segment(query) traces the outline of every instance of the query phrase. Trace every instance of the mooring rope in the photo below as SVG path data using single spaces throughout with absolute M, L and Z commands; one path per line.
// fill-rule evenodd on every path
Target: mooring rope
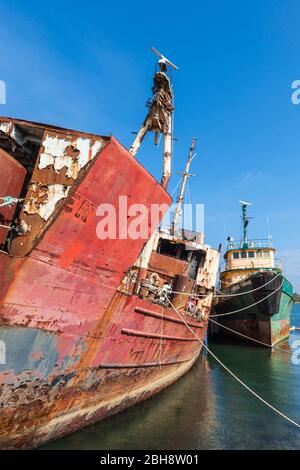
M 7 196 L 3 197 L 0 197 L 0 201 L 1 200 L 4 202 L 0 204 L 0 207 L 8 206 L 11 207 L 13 205 L 18 203 L 19 202 L 23 201 L 23 199 L 19 199 L 11 196 Z
M 234 293 L 228 294 L 219 294 L 215 296 L 217 297 L 233 297 L 243 295 L 257 291 L 270 284 L 271 283 L 280 276 L 283 274 L 279 273 L 275 276 L 275 277 L 268 281 L 264 284 L 263 285 L 251 290 L 244 292 L 233 294 Z M 248 278 L 247 279 L 240 281 L 242 282 L 246 282 Z
M 161 363 L 162 345 L 163 328 L 164 316 L 164 307 L 162 304 L 161 314 L 160 331 L 160 335 L 159 352 L 159 366 L 161 369 Z
M 264 284 L 263 285 L 251 290 L 244 292 L 233 294 L 235 293 L 229 294 L 220 294 L 212 295 L 212 297 L 217 298 L 234 297 L 242 295 L 245 295 L 259 290 L 263 288 L 268 285 L 276 279 L 282 274 L 278 273 L 275 277 L 268 281 Z M 206 297 L 210 294 L 198 294 L 182 293 L 184 295 L 189 295 L 196 298 L 201 298 Z M 176 294 L 182 294 L 180 293 L 182 292 L 172 291 L 170 292 Z M 241 281 L 245 283 L 246 280 Z
M 276 349 L 291 355 L 294 353 L 288 350 L 287 350 L 275 345 L 273 346 L 263 342 L 259 340 L 257 340 L 246 335 L 230 328 L 210 318 L 208 318 L 209 321 L 225 329 L 234 333 L 247 339 L 262 345 L 265 346 L 269 347 L 271 349 Z
M 259 395 L 233 372 L 213 353 L 207 345 L 203 342 L 180 314 L 166 295 L 165 294 L 166 299 L 169 303 L 175 312 L 179 317 L 185 324 L 186 326 L 205 349 L 226 371 L 239 383 L 254 396 L 264 404 L 286 420 L 300 429 L 300 424 L 296 422 L 292 419 L 276 408 Z
M 262 299 L 252 304 L 247 306 L 240 309 L 235 310 L 230 312 L 223 313 L 212 315 L 211 314 L 210 318 L 217 317 L 225 316 L 230 315 L 244 311 L 255 306 L 269 298 L 282 288 L 284 281 L 284 279 L 281 284 L 278 288 L 273 291 L 268 295 Z

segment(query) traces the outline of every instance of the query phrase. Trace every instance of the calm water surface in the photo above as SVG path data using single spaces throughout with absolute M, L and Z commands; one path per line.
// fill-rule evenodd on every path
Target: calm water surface
M 221 368 L 215 360 L 203 352 L 194 368 L 175 384 L 151 399 L 111 418 L 44 446 L 43 449 L 122 449 L 142 449 L 146 450 L 165 449 L 300 449 L 300 430 L 277 415 L 252 396 Z M 300 366 L 292 363 L 290 354 L 280 351 L 272 351 L 243 343 L 222 340 L 209 345 L 213 352 L 241 378 L 257 392 L 273 405 L 296 421 L 300 423 Z M 281 343 L 280 347 L 293 352 L 293 343 L 298 339 L 300 347 L 300 331 L 291 332 L 289 340 Z M 291 324 L 300 327 L 300 305 L 295 305 Z

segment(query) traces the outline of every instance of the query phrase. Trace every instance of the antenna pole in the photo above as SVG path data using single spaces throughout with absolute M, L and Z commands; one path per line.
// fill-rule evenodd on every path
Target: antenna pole
M 193 174 L 189 173 L 189 170 L 191 162 L 193 157 L 194 151 L 196 144 L 196 139 L 194 138 L 193 137 L 189 153 L 184 173 L 180 172 L 177 173 L 183 175 L 183 178 L 181 187 L 178 199 L 177 200 L 177 205 L 174 214 L 174 216 L 171 228 L 171 233 L 174 234 L 176 230 L 181 211 L 182 205 L 184 199 L 184 195 L 187 182 L 188 178 L 191 176 L 196 176 Z
M 247 214 L 247 204 L 242 204 L 242 212 L 243 230 L 243 242 L 246 243 L 247 243 L 247 229 L 249 222 L 249 218 Z

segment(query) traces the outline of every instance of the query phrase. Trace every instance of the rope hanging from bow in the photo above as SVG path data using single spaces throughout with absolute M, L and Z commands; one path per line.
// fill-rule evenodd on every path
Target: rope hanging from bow
M 20 199 L 10 196 L 6 196 L 4 197 L 0 197 L 0 200 L 4 201 L 0 204 L 0 207 L 4 207 L 6 206 L 11 207 L 19 202 L 23 201 L 25 199 Z

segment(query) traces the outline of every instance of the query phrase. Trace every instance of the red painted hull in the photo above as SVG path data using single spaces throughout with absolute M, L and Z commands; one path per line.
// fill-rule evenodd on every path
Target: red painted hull
M 143 167 L 112 137 L 89 172 L 70 196 L 43 236 L 27 256 L 19 258 L 0 253 L 0 338 L 6 345 L 6 364 L 0 365 L 0 402 L 1 408 L 0 448 L 22 448 L 33 447 L 73 431 L 126 408 L 150 396 L 173 382 L 191 367 L 199 355 L 201 346 L 173 311 L 143 300 L 134 295 L 127 295 L 117 290 L 124 275 L 137 259 L 146 241 L 129 239 L 99 240 L 96 236 L 96 208 L 102 203 L 110 203 L 118 208 L 118 197 L 122 195 L 130 197 L 131 201 L 150 207 L 153 203 L 170 203 L 170 197 Z M 202 340 L 205 336 L 207 324 L 189 320 Z

